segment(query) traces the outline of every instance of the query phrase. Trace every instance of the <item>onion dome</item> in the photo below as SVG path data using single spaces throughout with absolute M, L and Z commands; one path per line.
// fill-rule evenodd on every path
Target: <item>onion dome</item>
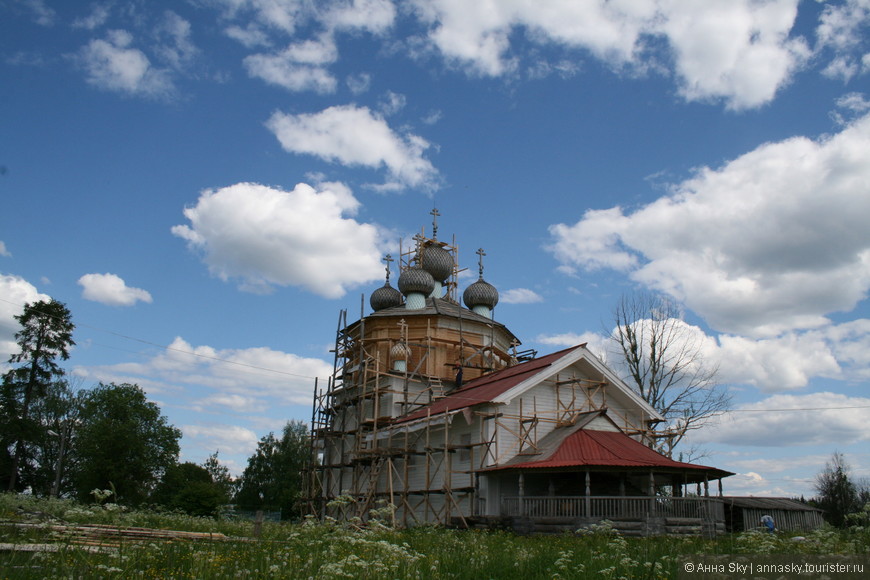
M 463 301 L 469 309 L 474 309 L 479 306 L 483 306 L 491 310 L 497 305 L 499 298 L 497 289 L 492 285 L 488 283 L 481 278 L 477 281 L 466 288 L 463 294 Z
M 413 267 L 407 269 L 401 273 L 398 283 L 399 291 L 405 296 L 414 293 L 419 293 L 427 296 L 433 291 L 435 282 L 432 275 L 424 269 L 417 267 Z
M 395 360 L 406 360 L 411 356 L 411 352 L 408 346 L 403 342 L 396 342 L 390 350 L 390 357 Z
M 422 268 L 431 274 L 431 275 L 436 282 L 442 282 L 448 279 L 453 271 L 454 261 L 451 253 L 439 245 L 435 244 L 428 244 L 422 248 Z
M 388 281 L 385 285 L 375 290 L 370 297 L 370 304 L 373 310 L 377 312 L 384 309 L 399 306 L 402 304 L 403 297 L 400 291 L 392 287 Z
M 484 281 L 483 276 L 483 257 L 485 253 L 483 249 L 479 249 L 477 253 L 479 256 L 479 280 L 467 287 L 463 294 L 463 300 L 468 308 L 481 315 L 490 318 L 492 317 L 492 310 L 498 302 L 499 297 L 498 292 L 494 286 Z

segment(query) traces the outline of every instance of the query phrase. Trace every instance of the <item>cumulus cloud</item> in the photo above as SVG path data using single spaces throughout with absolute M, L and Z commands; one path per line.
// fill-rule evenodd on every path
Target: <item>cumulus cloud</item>
M 669 322 L 676 329 L 673 336 L 691 346 L 709 368 L 718 368 L 717 383 L 724 385 L 751 385 L 764 392 L 773 393 L 807 388 L 813 379 L 819 377 L 851 381 L 862 381 L 870 378 L 870 320 L 862 319 L 807 332 L 790 332 L 777 337 L 754 339 L 730 334 L 708 335 L 699 327 L 674 318 Z M 619 372 L 623 356 L 605 334 L 589 332 L 580 334 L 568 332 L 559 334 L 540 335 L 535 339 L 538 343 L 562 347 L 587 342 L 588 348 Z
M 231 20 L 250 20 L 244 28 L 249 31 L 256 28 L 266 31 L 272 31 L 289 36 L 294 35 L 301 25 L 314 22 L 328 32 L 339 30 L 363 31 L 375 34 L 382 33 L 393 25 L 396 15 L 396 10 L 392 0 L 326 0 L 314 3 L 303 0 L 216 0 L 216 4 L 223 6 L 225 18 Z
M 183 211 L 190 224 L 172 227 L 172 233 L 188 242 L 189 248 L 200 253 L 212 274 L 224 280 L 239 279 L 244 290 L 267 292 L 274 286 L 299 286 L 324 297 L 335 298 L 343 296 L 348 288 L 379 279 L 382 271 L 380 263 L 381 234 L 376 226 L 351 220 L 360 204 L 346 186 L 336 183 L 323 184 L 317 189 L 306 184 L 298 184 L 291 192 L 251 183 L 241 183 L 224 188 L 204 191 L 195 205 Z
M 155 67 L 142 51 L 131 46 L 134 39 L 129 32 L 122 30 L 112 30 L 107 34 L 106 39 L 95 39 L 79 51 L 77 59 L 86 72 L 88 82 L 101 89 L 133 95 L 154 98 L 168 98 L 176 91 L 167 70 Z
M 780 447 L 809 445 L 842 446 L 870 440 L 870 434 L 866 427 L 870 419 L 870 399 L 828 392 L 821 392 L 805 395 L 793 395 L 777 394 L 757 402 L 740 406 L 713 421 L 693 435 L 692 442 L 738 445 Z
M 230 409 L 243 414 L 279 405 L 310 405 L 312 387 L 315 377 L 329 377 L 333 366 L 320 359 L 306 358 L 264 347 L 241 349 L 219 349 L 208 346 L 194 346 L 177 336 L 165 350 L 143 362 L 124 363 L 98 367 L 75 367 L 76 376 L 94 380 L 128 382 L 152 386 L 157 392 L 175 389 L 197 397 L 188 404 L 200 412 Z
M 870 4 L 864 0 L 848 0 L 838 4 L 831 3 L 826 4 L 820 17 L 816 31 L 817 45 L 816 50 L 823 54 L 830 54 L 830 60 L 823 70 L 823 74 L 846 81 L 857 75 L 867 71 L 867 64 L 863 58 L 867 48 L 865 32 L 870 25 Z
M 51 300 L 50 296 L 40 293 L 34 286 L 24 279 L 17 276 L 0 274 L 0 294 L 3 298 L 0 302 L 0 358 L 4 363 L 14 353 L 20 351 L 14 337 L 16 332 L 21 328 L 14 316 L 23 314 L 24 304 L 45 300 Z
M 152 303 L 152 298 L 149 292 L 140 288 L 128 287 L 123 279 L 116 275 L 108 273 L 102 274 L 91 273 L 83 275 L 77 282 L 83 287 L 82 297 L 86 299 L 112 306 L 130 306 L 140 301 L 148 303 Z
M 293 115 L 276 111 L 265 124 L 274 133 L 285 150 L 294 153 L 314 155 L 324 160 L 350 166 L 362 166 L 374 169 L 387 168 L 388 182 L 381 187 L 387 189 L 403 189 L 409 186 L 432 190 L 437 184 L 438 172 L 422 154 L 431 146 L 425 139 L 409 132 L 401 134 L 393 130 L 383 118 L 366 107 L 347 105 L 330 107 L 318 113 Z
M 386 31 L 393 25 L 396 15 L 396 10 L 392 0 L 352 0 L 348 2 L 335 2 L 328 4 L 323 13 L 322 21 L 326 27 L 332 30 L 354 30 L 365 31 L 375 34 L 380 34 Z
M 851 310 L 870 290 L 870 233 L 865 217 L 870 214 L 870 196 L 866 196 L 866 185 L 870 179 L 870 166 L 866 162 L 866 152 L 870 146 L 870 115 L 849 124 L 840 133 L 815 140 L 801 137 L 765 144 L 717 169 L 701 168 L 694 177 L 675 186 L 669 195 L 629 213 L 618 207 L 587 212 L 575 225 L 553 224 L 551 251 L 566 268 L 608 268 L 628 273 L 636 281 L 680 300 L 719 331 L 758 336 L 775 336 L 786 331 L 821 327 L 828 324 L 827 313 Z
M 507 304 L 526 304 L 542 302 L 543 298 L 542 296 L 530 289 L 522 288 L 508 289 L 500 293 L 500 301 Z
M 772 100 L 777 90 L 787 83 L 794 72 L 802 66 L 811 55 L 804 39 L 790 39 L 789 35 L 797 16 L 798 0 L 777 0 L 769 2 L 759 2 L 752 0 L 717 0 L 710 2 L 698 3 L 691 0 L 670 0 L 663 3 L 664 17 L 655 32 L 663 34 L 674 51 L 674 66 L 680 80 L 680 91 L 688 101 L 724 99 L 730 109 L 754 108 Z
M 566 0 L 549 2 L 544 6 L 533 0 L 521 0 L 509 3 L 489 2 L 470 3 L 453 0 L 417 1 L 413 2 L 419 19 L 428 27 L 427 39 L 448 61 L 477 75 L 496 76 L 512 74 L 518 70 L 520 57 L 511 48 L 511 36 L 522 31 L 531 43 L 586 51 L 615 68 L 642 71 L 661 67 L 661 61 L 670 57 L 683 96 L 688 100 L 723 99 L 730 108 L 739 109 L 756 107 L 769 101 L 811 54 L 804 40 L 789 37 L 797 14 L 797 0 L 762 2 L 751 0 L 718 0 L 700 3 L 689 0 L 638 0 L 610 2 L 582 3 Z M 662 41 L 669 47 L 666 55 L 656 54 L 651 47 Z M 566 70 L 566 60 L 560 59 L 555 65 Z M 541 71 L 543 64 L 536 61 L 532 70 Z
M 221 454 L 242 455 L 247 456 L 253 454 L 258 442 L 258 438 L 255 432 L 250 429 L 236 425 L 207 425 L 187 424 L 181 426 L 184 437 L 199 447 L 217 451 Z M 238 468 L 232 471 L 239 473 Z
M 200 51 L 194 44 L 191 37 L 191 23 L 172 11 L 165 11 L 162 20 L 156 28 L 155 33 L 159 42 L 156 51 L 159 57 L 171 67 L 177 70 L 185 69 L 191 64 Z
M 7 257 L 11 257 L 12 254 L 8 251 L 3 241 L 0 241 L 0 256 Z
M 100 27 L 106 23 L 110 15 L 110 5 L 106 4 L 95 4 L 91 6 L 91 12 L 86 16 L 79 17 L 73 20 L 72 27 L 88 30 L 94 30 Z
M 575 346 L 581 344 L 586 344 L 588 349 L 600 359 L 605 360 L 607 356 L 607 351 L 609 347 L 609 339 L 605 336 L 599 333 L 592 332 L 576 333 L 568 332 L 566 333 L 539 335 L 534 339 L 536 343 L 561 348 Z
M 318 39 L 299 42 L 291 44 L 283 50 L 275 53 L 250 55 L 244 59 L 244 65 L 251 76 L 293 91 L 301 91 L 310 90 L 319 93 L 333 93 L 338 82 L 325 67 L 337 60 L 338 54 L 334 41 L 331 36 L 325 35 Z

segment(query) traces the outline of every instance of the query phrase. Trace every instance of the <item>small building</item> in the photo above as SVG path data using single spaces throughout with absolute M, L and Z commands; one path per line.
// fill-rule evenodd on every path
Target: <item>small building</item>
M 737 532 L 755 529 L 761 529 L 761 517 L 768 516 L 773 518 L 776 530 L 790 532 L 807 532 L 821 527 L 824 522 L 821 510 L 799 501 L 793 499 L 777 497 L 749 497 L 723 496 L 726 528 L 728 532 Z
M 400 250 L 398 291 L 390 285 L 390 256 L 387 260 L 386 283 L 370 295 L 371 312 L 348 325 L 346 310 L 340 314 L 335 349 L 335 372 L 325 387 L 316 384 L 312 420 L 313 453 L 309 503 L 311 513 L 339 518 L 366 517 L 374 509 L 394 505 L 393 519 L 397 525 L 437 524 L 509 526 L 519 531 L 572 530 L 607 519 L 625 533 L 721 533 L 725 530 L 721 479 L 733 474 L 713 467 L 675 461 L 655 451 L 655 425 L 665 419 L 582 344 L 540 357 L 534 351 L 519 351 L 520 340 L 493 316 L 499 292 L 483 278 L 483 250 L 477 250 L 479 278 L 463 291 L 464 308 L 457 299 L 457 247 L 437 240 L 437 222 L 433 222 L 433 236 L 416 235 L 414 249 Z M 710 484 L 718 485 L 714 496 L 710 496 Z

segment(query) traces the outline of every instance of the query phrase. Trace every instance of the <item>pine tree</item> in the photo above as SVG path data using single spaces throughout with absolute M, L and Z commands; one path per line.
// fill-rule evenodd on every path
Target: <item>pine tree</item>
M 3 443 L 8 491 L 14 491 L 19 485 L 19 473 L 23 464 L 27 461 L 28 444 L 39 437 L 44 428 L 31 418 L 31 407 L 35 402 L 46 396 L 52 383 L 64 375 L 58 361 L 69 359 L 69 348 L 75 344 L 72 338 L 74 328 L 70 312 L 64 304 L 53 299 L 26 304 L 23 313 L 14 317 L 23 327 L 14 335 L 20 350 L 9 359 L 9 364 L 18 365 L 4 375 L 2 387 Z

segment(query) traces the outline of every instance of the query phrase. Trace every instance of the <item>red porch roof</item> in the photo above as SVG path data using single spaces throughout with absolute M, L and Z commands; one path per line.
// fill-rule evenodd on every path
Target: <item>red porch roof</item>
M 579 429 L 565 437 L 555 450 L 547 457 L 535 460 L 524 461 L 521 455 L 502 465 L 491 468 L 487 471 L 506 469 L 532 469 L 582 467 L 605 467 L 650 468 L 669 471 L 683 471 L 690 470 L 694 472 L 704 471 L 714 477 L 725 477 L 734 473 L 712 467 L 681 462 L 673 460 L 620 432 Z

